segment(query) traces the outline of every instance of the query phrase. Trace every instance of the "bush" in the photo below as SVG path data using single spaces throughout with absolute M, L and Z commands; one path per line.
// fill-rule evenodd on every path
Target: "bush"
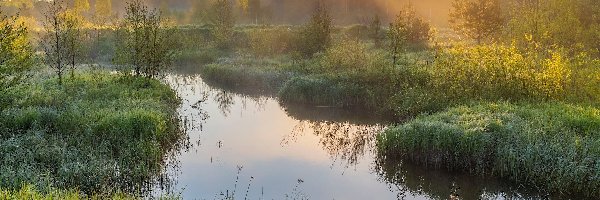
M 323 4 L 324 3 L 319 1 L 310 20 L 307 24 L 302 27 L 297 37 L 295 44 L 295 51 L 305 58 L 310 58 L 316 53 L 324 51 L 330 44 L 331 40 L 332 24 L 332 19 L 328 11 Z
M 25 25 L 17 22 L 18 17 L 6 17 L 0 10 L 0 93 L 6 92 L 6 89 L 20 83 L 24 77 L 25 73 L 33 67 L 34 61 L 33 50 L 29 41 L 28 31 Z M 2 105 L 3 102 L 0 102 L 0 108 Z

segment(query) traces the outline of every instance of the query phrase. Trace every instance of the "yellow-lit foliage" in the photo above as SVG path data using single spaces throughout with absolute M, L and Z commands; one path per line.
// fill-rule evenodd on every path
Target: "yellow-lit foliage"
M 446 98 L 468 100 L 565 100 L 569 98 L 573 100 L 583 98 L 596 100 L 599 93 L 589 85 L 589 81 L 598 80 L 599 70 L 593 68 L 599 62 L 584 55 L 576 59 L 570 59 L 562 50 L 548 50 L 540 52 L 530 51 L 523 53 L 514 46 L 488 45 L 484 46 L 465 47 L 461 46 L 453 47 L 438 53 L 438 58 L 431 69 L 432 79 L 431 83 L 434 89 Z
M 4 16 L 2 12 L 0 12 L 0 92 L 20 82 L 23 77 L 25 72 L 31 68 L 33 64 L 33 52 L 29 40 L 27 28 L 23 23 L 18 22 L 18 17 L 10 17 Z

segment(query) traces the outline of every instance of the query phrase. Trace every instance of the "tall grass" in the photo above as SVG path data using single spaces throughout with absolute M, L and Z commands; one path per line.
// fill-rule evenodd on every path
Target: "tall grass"
M 285 70 L 288 63 L 279 59 L 263 59 L 259 60 L 246 57 L 237 57 L 239 58 L 227 59 L 222 59 L 216 63 L 211 64 L 201 67 L 200 72 L 203 79 L 210 84 L 217 84 L 226 89 L 232 89 L 240 91 L 251 91 L 258 92 L 269 95 L 275 94 L 284 83 L 292 77 L 295 76 L 295 72 Z
M 565 194 L 580 194 L 590 197 L 598 196 L 600 185 L 600 110 L 594 107 L 578 106 L 561 103 L 531 104 L 483 103 L 470 106 L 461 106 L 439 113 L 427 116 L 421 116 L 407 123 L 388 130 L 378 138 L 378 147 L 381 154 L 389 156 L 399 156 L 425 165 L 432 168 L 441 168 L 465 171 L 475 174 L 498 176 L 528 185 L 534 186 L 550 193 Z
M 79 188 L 84 194 L 109 191 L 142 191 L 164 167 L 164 156 L 179 144 L 183 133 L 179 130 L 176 111 L 179 101 L 174 92 L 167 86 L 155 80 L 102 73 L 77 74 L 76 78 L 66 80 L 62 86 L 57 84 L 57 80 L 41 77 L 33 79 L 27 84 L 14 89 L 9 98 L 13 101 L 3 108 L 0 115 L 0 188 L 19 188 L 25 183 L 33 184 L 40 189 L 49 185 L 58 188 Z

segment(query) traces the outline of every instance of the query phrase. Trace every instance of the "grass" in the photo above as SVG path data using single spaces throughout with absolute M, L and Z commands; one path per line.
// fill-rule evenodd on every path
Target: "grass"
M 286 81 L 295 76 L 295 72 L 285 70 L 285 65 L 288 64 L 276 59 L 269 59 L 261 60 L 242 57 L 227 59 L 222 59 L 216 63 L 214 63 L 201 67 L 201 76 L 207 83 L 219 85 L 222 88 L 253 93 L 257 92 L 261 94 L 271 95 L 276 93 Z
M 86 196 L 82 195 L 79 191 L 73 190 L 60 190 L 54 189 L 47 192 L 43 193 L 35 189 L 35 187 L 31 185 L 27 185 L 22 187 L 18 190 L 6 190 L 0 189 L 0 199 L 13 200 L 21 199 L 38 200 L 50 200 L 55 199 L 76 200 L 91 199 L 89 200 L 104 199 L 123 200 L 136 199 L 136 198 L 123 194 L 115 194 L 108 196 L 94 195 L 90 196 Z
M 179 101 L 174 91 L 167 86 L 155 80 L 106 73 L 85 72 L 65 81 L 63 85 L 57 85 L 57 79 L 37 76 L 27 83 L 12 89 L 4 95 L 0 121 L 0 188 L 19 189 L 24 184 L 31 184 L 42 191 L 49 187 L 62 189 L 78 188 L 82 194 L 109 193 L 114 191 L 135 192 L 142 192 L 163 169 L 165 156 L 180 144 L 183 134 L 179 129 L 176 111 Z
M 97 195 L 84 195 L 80 191 L 72 189 L 69 190 L 51 189 L 46 192 L 42 192 L 38 190 L 32 185 L 25 185 L 17 190 L 12 190 L 0 189 L 0 199 L 11 200 L 18 200 L 22 199 L 35 200 L 51 200 L 55 199 L 74 200 L 98 200 L 102 199 L 123 200 L 130 200 L 141 199 L 134 196 L 119 192 L 113 194 Z M 161 200 L 178 199 L 182 199 L 178 196 L 173 196 L 166 195 L 156 198 Z
M 539 188 L 549 193 L 565 195 L 572 194 L 594 197 L 599 195 L 600 181 L 600 110 L 594 107 L 578 106 L 562 103 L 526 104 L 492 103 L 483 103 L 470 106 L 461 106 L 439 113 L 421 116 L 404 124 L 389 129 L 378 137 L 378 147 L 380 153 L 387 156 L 404 158 L 434 168 L 466 171 L 474 174 L 496 176 Z

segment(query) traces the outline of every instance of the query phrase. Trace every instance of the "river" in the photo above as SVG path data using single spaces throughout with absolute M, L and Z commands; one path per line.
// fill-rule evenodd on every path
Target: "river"
M 190 141 L 189 148 L 176 153 L 169 159 L 170 167 L 166 173 L 170 184 L 163 184 L 159 193 L 168 192 L 179 194 L 185 199 L 367 199 L 511 199 L 532 198 L 521 187 L 498 180 L 436 170 L 431 170 L 393 159 L 381 159 L 376 154 L 375 137 L 391 122 L 361 110 L 345 110 L 337 108 L 291 105 L 282 105 L 274 98 L 258 93 L 241 93 L 224 89 L 205 83 L 198 74 L 170 74 L 164 79 L 177 91 L 183 102 L 179 111 Z

